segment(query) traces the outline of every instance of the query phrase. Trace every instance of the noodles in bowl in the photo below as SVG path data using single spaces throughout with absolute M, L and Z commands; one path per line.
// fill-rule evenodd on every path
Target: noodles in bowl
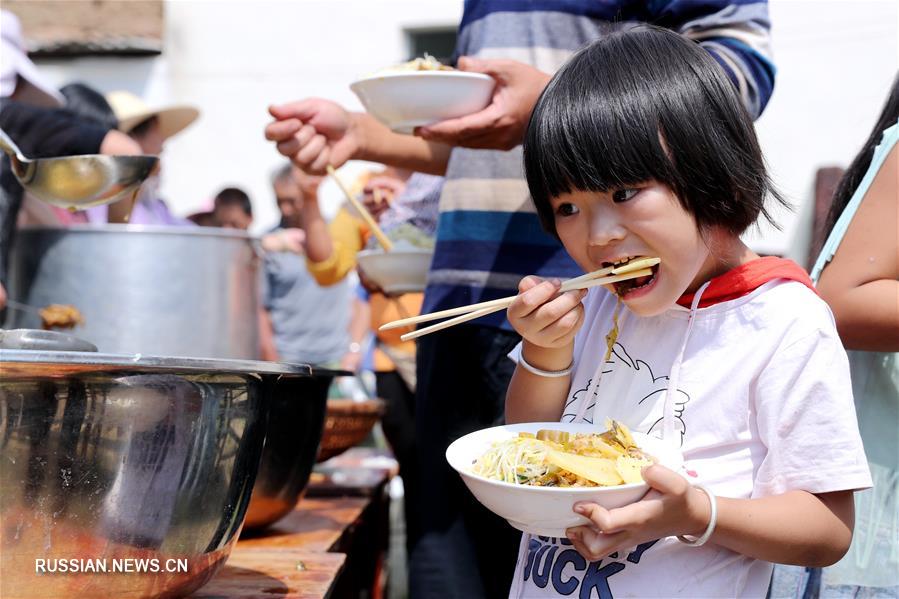
M 610 486 L 643 482 L 640 474 L 642 467 L 652 464 L 654 460 L 638 447 L 627 427 L 611 419 L 605 433 L 570 433 L 556 429 L 541 429 L 535 434 L 521 431 L 518 436 L 498 442 L 475 462 L 471 470 L 475 474 L 509 483 L 553 487 L 585 487 Z
M 587 524 L 588 520 L 572 510 L 574 504 L 581 501 L 595 502 L 609 510 L 638 501 L 647 491 L 649 486 L 640 477 L 641 467 L 655 461 L 677 471 L 683 463 L 680 452 L 657 438 L 639 433 L 631 433 L 622 427 L 602 433 L 594 425 L 586 423 L 571 424 L 542 422 L 500 426 L 471 433 L 455 441 L 446 452 L 448 463 L 457 470 L 472 493 L 486 507 L 520 530 L 534 534 L 553 537 L 564 536 L 567 528 Z M 623 445 L 612 441 L 622 439 L 621 433 L 626 434 Z

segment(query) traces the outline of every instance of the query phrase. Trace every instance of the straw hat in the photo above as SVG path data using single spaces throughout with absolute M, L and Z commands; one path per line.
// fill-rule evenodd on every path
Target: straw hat
M 191 124 L 199 115 L 199 111 L 195 107 L 185 105 L 160 108 L 150 108 L 142 99 L 128 91 L 114 91 L 105 95 L 106 99 L 113 110 L 119 122 L 118 130 L 127 133 L 146 120 L 154 116 L 158 118 L 160 131 L 164 139 L 171 137 Z

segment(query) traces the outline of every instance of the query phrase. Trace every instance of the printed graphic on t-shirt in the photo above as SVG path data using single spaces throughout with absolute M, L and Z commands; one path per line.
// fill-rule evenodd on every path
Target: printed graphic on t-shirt
M 567 538 L 532 537 L 528 541 L 527 556 L 523 574 L 523 581 L 530 582 L 540 589 L 546 589 L 548 585 L 560 596 L 576 596 L 580 599 L 595 597 L 602 599 L 610 599 L 614 596 L 610 588 L 609 579 L 629 566 L 638 564 L 645 552 L 658 542 L 658 540 L 643 543 L 625 554 L 614 553 L 602 560 L 588 563 L 586 559 L 579 554 Z
M 628 392 L 626 398 L 615 398 L 616 403 L 624 399 L 628 402 L 626 406 L 617 406 L 614 415 L 628 423 L 648 423 L 650 426 L 636 428 L 647 434 L 661 437 L 663 417 L 663 401 L 669 378 L 668 376 L 656 376 L 649 364 L 643 360 L 633 358 L 621 343 L 616 343 L 609 358 L 604 364 L 602 373 L 603 381 L 600 387 L 612 386 L 613 378 L 628 377 Z M 561 422 L 574 422 L 583 401 L 589 401 L 584 413 L 584 421 L 592 424 L 596 405 L 599 398 L 599 387 L 595 390 L 593 396 L 589 400 L 585 397 L 593 379 L 588 379 L 583 387 L 573 392 L 565 406 Z M 682 446 L 686 428 L 683 416 L 686 404 L 690 399 L 689 395 L 679 388 L 674 395 L 674 415 L 680 434 L 680 445 Z M 598 410 L 596 416 L 602 418 L 612 415 Z M 624 417 L 625 413 L 632 417 Z M 611 403 L 611 397 L 606 403 Z

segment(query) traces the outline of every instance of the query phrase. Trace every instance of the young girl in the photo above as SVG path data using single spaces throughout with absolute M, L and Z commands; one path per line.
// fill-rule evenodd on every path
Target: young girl
M 608 416 L 669 442 L 684 454 L 686 468 L 679 474 L 656 464 L 643 470 L 651 491 L 642 501 L 611 511 L 589 503 L 573 507 L 592 524 L 567 530 L 567 538 L 523 537 L 511 593 L 514 597 L 576 596 L 581 597 L 765 597 L 773 562 L 820 566 L 838 561 L 850 544 L 853 524 L 852 492 L 872 484 L 856 425 L 846 357 L 827 306 L 817 297 L 806 274 L 790 261 L 756 256 L 738 237 L 765 212 L 763 199 L 771 191 L 752 124 L 722 69 L 701 48 L 670 31 L 642 27 L 611 35 L 582 50 L 554 77 L 534 110 L 524 145 L 525 170 L 539 216 L 586 272 L 641 255 L 661 258 L 651 277 L 616 284 L 613 288 L 558 294 L 559 282 L 525 278 L 507 316 L 524 341 L 512 355 L 518 364 L 507 394 L 507 421 L 588 421 L 602 428 Z M 607 353 L 607 338 L 618 310 L 620 331 Z

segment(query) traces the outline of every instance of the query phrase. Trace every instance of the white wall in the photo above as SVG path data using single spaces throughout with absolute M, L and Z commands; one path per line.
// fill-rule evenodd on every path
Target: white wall
M 899 4 L 892 0 L 853 0 L 829 1 L 771 0 L 770 5 L 775 61 L 778 70 L 772 99 L 757 125 L 760 141 L 776 183 L 797 209 L 793 213 L 777 211 L 777 219 L 784 231 L 765 226 L 747 236 L 752 246 L 761 252 L 787 254 L 804 265 L 808 247 L 814 196 L 813 184 L 816 170 L 823 166 L 847 166 L 865 141 L 879 114 L 899 65 Z
M 168 0 L 165 6 L 166 22 L 165 55 L 150 59 L 87 59 L 41 62 L 41 68 L 59 84 L 78 78 L 107 91 L 123 87 L 143 95 L 153 105 L 187 102 L 199 107 L 203 114 L 197 123 L 165 145 L 163 192 L 178 213 L 185 214 L 198 209 L 221 187 L 232 184 L 245 188 L 254 200 L 257 231 L 276 223 L 277 213 L 268 185 L 268 173 L 281 162 L 273 147 L 262 138 L 267 105 L 315 95 L 334 99 L 353 109 L 361 108 L 347 86 L 355 78 L 407 57 L 403 27 L 447 26 L 459 22 L 462 0 L 400 0 L 382 1 L 348 0 L 214 1 Z M 823 165 L 845 165 L 854 156 L 876 118 L 899 62 L 899 4 L 891 0 L 850 0 L 830 1 L 771 0 L 775 57 L 778 73 L 774 95 L 757 128 L 776 182 L 798 209 L 796 213 L 777 213 L 783 232 L 766 227 L 749 237 L 754 248 L 767 253 L 785 253 L 804 262 L 815 170 Z M 331 206 L 338 200 L 338 192 L 331 184 L 323 190 Z

